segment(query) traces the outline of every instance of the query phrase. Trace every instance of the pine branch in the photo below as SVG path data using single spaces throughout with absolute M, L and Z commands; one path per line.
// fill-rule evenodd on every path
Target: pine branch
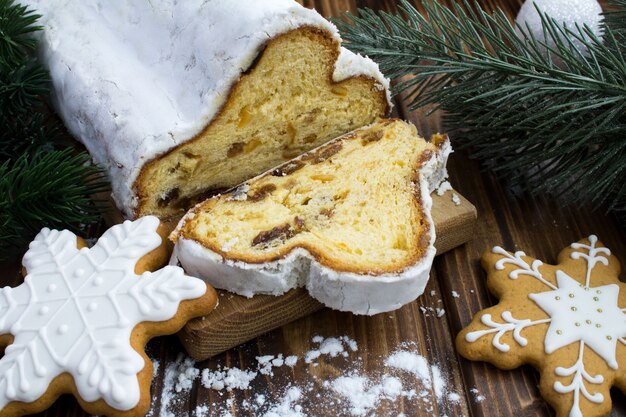
M 59 228 L 68 227 L 76 232 L 85 225 L 99 220 L 105 206 L 103 202 L 92 200 L 93 195 L 108 190 L 108 183 L 103 180 L 101 170 L 91 164 L 89 154 L 83 153 L 73 156 L 70 148 L 63 151 L 41 152 L 32 157 L 23 156 L 12 165 L 8 160 L 0 166 L 0 259 L 6 259 L 24 248 L 42 227 Z
M 27 9 L 27 7 L 15 4 L 13 0 L 0 0 L 0 69 L 4 70 L 9 67 L 18 67 L 23 61 L 26 55 L 36 47 L 37 42 L 32 36 L 33 33 L 41 29 L 41 27 L 34 25 L 40 16 Z
M 0 73 L 0 107 L 3 115 L 19 117 L 29 113 L 33 107 L 40 105 L 40 97 L 48 94 L 50 80 L 47 72 L 32 58 L 28 58 L 23 60 L 18 66 L 6 70 Z
M 604 13 L 604 23 L 611 28 L 612 32 L 617 36 L 626 36 L 626 0 L 608 0 L 610 10 Z
M 4 114 L 0 114 L 0 125 L 2 128 L 0 131 L 0 164 L 11 159 L 15 160 L 20 156 L 25 154 L 32 155 L 42 150 L 49 151 L 54 149 L 54 145 L 61 142 L 62 138 L 59 124 L 55 119 L 47 118 L 40 112 L 24 115 L 17 117 L 10 117 Z
M 542 14 L 547 43 L 534 39 L 527 27 L 515 27 L 500 9 L 490 15 L 477 4 L 466 3 L 448 8 L 436 2 L 424 2 L 425 14 L 421 14 L 405 0 L 401 0 L 400 15 L 362 10 L 357 16 L 346 14 L 348 21 L 336 21 L 350 49 L 372 57 L 391 78 L 397 79 L 414 74 L 410 80 L 397 83 L 396 93 L 406 92 L 411 109 L 431 104 L 445 111 L 444 123 L 457 138 L 457 145 L 467 147 L 491 169 L 530 191 L 556 193 L 569 203 L 589 202 L 597 206 L 606 202 L 609 210 L 626 212 L 626 73 L 625 52 L 618 46 L 621 33 L 613 31 L 614 17 L 603 27 L 604 43 L 586 27 L 569 28 Z M 625 0 L 614 0 L 616 17 L 626 11 Z M 575 47 L 575 39 L 588 50 L 584 55 Z

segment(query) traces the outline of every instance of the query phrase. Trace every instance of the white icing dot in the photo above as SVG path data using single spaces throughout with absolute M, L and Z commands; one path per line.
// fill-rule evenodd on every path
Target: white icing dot
M 95 302 L 90 302 L 87 306 L 87 311 L 92 312 L 96 310 L 97 308 L 97 303 Z
M 49 307 L 47 306 L 42 306 L 39 310 L 39 315 L 43 315 L 41 316 L 48 314 L 49 310 Z
M 56 284 L 49 284 L 47 288 L 47 291 L 51 293 L 55 291 L 57 287 Z
M 102 285 L 103 281 L 103 278 L 99 276 L 98 276 L 94 278 L 93 284 L 94 286 L 98 286 Z
M 77 278 L 83 277 L 85 274 L 85 270 L 81 268 L 79 268 L 74 272 L 74 276 Z
M 60 335 L 66 334 L 69 328 L 66 324 L 64 324 L 58 327 L 60 328 L 57 329 L 57 333 Z

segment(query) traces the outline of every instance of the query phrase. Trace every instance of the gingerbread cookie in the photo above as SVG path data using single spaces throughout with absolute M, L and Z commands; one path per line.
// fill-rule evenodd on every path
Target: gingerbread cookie
M 527 363 L 538 369 L 541 374 L 540 389 L 543 396 L 556 410 L 559 417 L 597 417 L 610 415 L 611 407 L 610 389 L 614 385 L 626 393 L 626 284 L 619 280 L 620 264 L 614 255 L 593 236 L 573 244 L 561 252 L 556 266 L 544 264 L 520 251 L 512 254 L 497 246 L 483 255 L 482 264 L 488 275 L 489 290 L 500 299 L 500 303 L 477 314 L 470 325 L 457 336 L 456 345 L 460 354 L 469 359 L 488 361 L 503 369 L 511 369 Z
M 150 404 L 150 384 L 153 372 L 152 364 L 145 354 L 144 346 L 152 336 L 175 333 L 190 319 L 208 313 L 216 304 L 216 292 L 199 279 L 185 276 L 181 268 L 168 266 L 155 272 L 141 271 L 146 263 L 155 264 L 155 257 L 163 257 L 162 238 L 158 233 L 159 219 L 149 216 L 114 226 L 105 233 L 92 248 L 86 248 L 72 232 L 43 229 L 31 244 L 22 261 L 26 271 L 24 283 L 15 288 L 5 287 L 0 290 L 0 339 L 8 345 L 0 362 L 0 416 L 14 416 L 34 413 L 46 409 L 63 393 L 72 393 L 88 413 L 121 416 L 145 416 Z

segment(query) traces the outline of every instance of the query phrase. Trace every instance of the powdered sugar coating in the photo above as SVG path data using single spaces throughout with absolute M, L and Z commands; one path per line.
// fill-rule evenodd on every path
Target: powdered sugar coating
M 67 0 L 25 0 L 26 4 L 42 15 L 41 58 L 51 75 L 53 86 L 53 103 L 71 133 L 85 145 L 97 163 L 105 168 L 111 180 L 114 200 L 126 216 L 131 218 L 138 201 L 132 187 L 145 163 L 192 138 L 210 123 L 224 103 L 228 92 L 254 60 L 265 43 L 275 36 L 303 26 L 312 26 L 328 32 L 339 42 L 340 38 L 335 27 L 316 12 L 303 7 L 291 0 L 217 0 L 155 1 L 129 0 L 124 2 Z M 355 75 L 363 75 L 376 79 L 385 90 L 389 84 L 372 61 L 342 50 L 334 78 L 336 82 Z

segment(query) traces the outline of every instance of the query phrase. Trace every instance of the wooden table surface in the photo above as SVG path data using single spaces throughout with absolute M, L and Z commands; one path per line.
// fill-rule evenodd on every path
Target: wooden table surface
M 218 391 L 205 389 L 197 379 L 192 390 L 176 399 L 175 416 L 193 416 L 197 405 L 208 405 L 208 415 L 225 415 L 225 409 L 234 416 L 255 415 L 246 405 L 261 391 L 269 398 L 280 393 L 290 383 L 297 385 L 307 381 L 308 387 L 299 401 L 306 415 L 345 415 L 346 409 L 332 406 L 333 402 L 315 395 L 322 389 L 322 382 L 355 370 L 364 375 L 380 375 L 386 371 L 383 361 L 390 353 L 404 347 L 420 353 L 432 364 L 437 364 L 446 378 L 449 390 L 460 394 L 460 401 L 443 401 L 429 405 L 404 397 L 394 401 L 383 401 L 367 415 L 448 416 L 553 416 L 553 412 L 540 397 L 538 390 L 538 373 L 528 366 L 512 371 L 501 371 L 488 364 L 470 362 L 458 356 L 453 345 L 454 336 L 471 320 L 474 313 L 498 301 L 486 291 L 484 274 L 477 262 L 482 252 L 495 245 L 524 251 L 548 262 L 554 262 L 558 252 L 572 242 L 595 232 L 626 266 L 626 233 L 614 218 L 582 208 L 563 208 L 549 196 L 533 198 L 527 195 L 514 195 L 492 174 L 481 171 L 479 164 L 456 151 L 449 162 L 450 183 L 478 208 L 478 220 L 475 238 L 469 243 L 435 259 L 430 281 L 424 295 L 414 302 L 395 312 L 365 317 L 325 309 L 311 316 L 292 323 L 212 359 L 195 365 L 199 369 L 215 369 L 219 365 L 254 370 L 258 362 L 255 358 L 262 355 L 297 355 L 300 359 L 295 367 L 274 368 L 274 377 L 258 376 L 248 390 Z M 175 361 L 182 349 L 176 336 L 154 339 L 146 350 L 160 364 L 153 387 L 154 410 L 161 410 L 166 365 Z M 316 335 L 327 337 L 347 336 L 357 341 L 358 349 L 346 358 L 321 358 L 317 367 L 306 363 L 301 358 L 314 346 L 310 340 Z M 303 0 L 304 5 L 317 8 L 327 16 L 364 6 L 393 10 L 395 1 Z M 424 137 L 435 131 L 445 131 L 436 114 L 427 118 L 422 114 L 409 112 L 398 102 L 398 115 L 415 123 Z M 42 416 L 84 416 L 73 398 L 64 395 Z M 614 409 L 611 416 L 626 416 L 626 396 L 614 389 L 612 395 Z M 14 285 L 20 281 L 14 268 L 4 267 L 3 284 Z M 421 312 L 420 306 L 445 308 L 445 314 L 441 318 Z M 522 1 L 516 0 L 501 4 L 513 17 Z M 486 399 L 477 402 L 471 388 L 476 388 Z M 403 380 L 405 389 L 410 388 L 411 378 Z M 482 1 L 492 6 L 495 1 Z

